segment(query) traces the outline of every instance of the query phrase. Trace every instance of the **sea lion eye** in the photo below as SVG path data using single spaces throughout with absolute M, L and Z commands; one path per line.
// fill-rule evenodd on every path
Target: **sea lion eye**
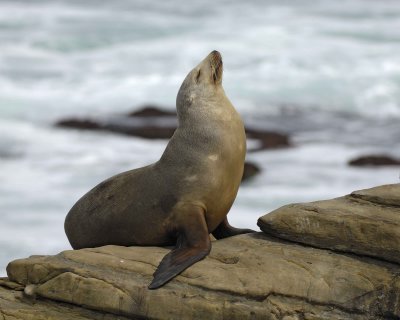
M 196 77 L 196 81 L 198 84 L 200 77 L 201 71 L 199 68 L 199 70 Z

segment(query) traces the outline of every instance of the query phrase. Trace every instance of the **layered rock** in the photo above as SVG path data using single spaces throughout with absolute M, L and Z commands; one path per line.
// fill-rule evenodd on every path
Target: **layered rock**
M 257 223 L 263 231 L 277 237 L 321 248 L 325 248 L 365 255 L 393 262 L 400 263 L 400 184 L 392 184 L 354 192 L 347 196 L 335 199 L 308 203 L 292 204 L 282 207 L 260 218 Z
M 376 317 L 400 317 L 400 289 L 399 268 L 389 264 L 375 262 L 354 256 L 348 256 L 277 240 L 261 233 L 239 236 L 214 242 L 210 256 L 188 269 L 164 287 L 153 291 L 148 290 L 147 286 L 158 263 L 168 250 L 159 248 L 105 246 L 101 248 L 67 251 L 55 256 L 38 256 L 12 262 L 7 269 L 10 280 L 24 285 L 27 294 L 76 305 L 95 310 L 118 315 L 162 319 L 282 319 L 289 315 L 298 319 L 330 319 L 334 318 L 351 319 L 365 319 L 366 315 Z
M 111 314 L 89 310 L 75 305 L 42 299 L 36 299 L 27 297 L 17 284 L 7 281 L 0 281 L 0 319 L 5 320 L 90 320 L 128 320 L 128 318 Z
M 399 237 L 397 232 L 400 213 L 400 198 L 399 185 L 390 185 L 356 192 L 341 198 L 311 203 L 286 206 L 259 219 L 259 224 L 266 233 L 254 233 L 213 241 L 210 255 L 186 270 L 159 290 L 147 290 L 157 265 L 169 249 L 156 247 L 130 247 L 108 246 L 98 248 L 66 251 L 54 256 L 36 256 L 11 262 L 7 267 L 8 279 L 0 282 L 7 289 L 0 289 L 0 319 L 43 319 L 28 316 L 28 314 L 46 314 L 46 305 L 51 313 L 47 319 L 102 319 L 97 316 L 104 314 L 104 319 L 145 318 L 156 319 L 280 319 L 290 320 L 341 319 L 400 319 L 400 266 L 398 258 Z

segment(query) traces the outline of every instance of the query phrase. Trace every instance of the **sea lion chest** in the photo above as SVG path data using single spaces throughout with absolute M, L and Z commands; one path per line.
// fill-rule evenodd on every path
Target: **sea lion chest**
M 184 125 L 179 128 L 166 149 L 166 154 L 173 154 L 174 160 L 169 162 L 179 165 L 176 169 L 170 171 L 180 173 L 174 176 L 179 177 L 180 181 L 175 183 L 181 185 L 181 202 L 198 204 L 204 207 L 208 228 L 211 233 L 225 218 L 237 194 L 243 172 L 246 148 L 246 141 L 244 128 L 241 118 L 229 104 L 222 110 L 215 109 L 208 114 L 199 116 L 194 125 L 188 127 Z M 179 144 L 175 144 L 174 140 L 179 140 Z

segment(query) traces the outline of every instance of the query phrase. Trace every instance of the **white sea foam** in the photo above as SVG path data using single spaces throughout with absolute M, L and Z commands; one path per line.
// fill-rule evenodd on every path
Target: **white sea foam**
M 214 5 L 188 5 L 180 1 L 172 1 L 163 5 L 117 3 L 95 6 L 89 1 L 52 3 L 36 0 L 34 4 L 8 2 L 0 4 L 1 11 L 0 20 L 5 25 L 0 31 L 0 36 L 11 38 L 1 46 L 0 70 L 7 81 L 9 93 L 34 98 L 41 94 L 55 103 L 39 103 L 42 109 L 59 109 L 55 100 L 62 101 L 72 109 L 101 108 L 98 101 L 104 101 L 104 109 L 111 107 L 105 104 L 115 102 L 115 105 L 144 102 L 150 97 L 158 102 L 172 106 L 177 87 L 183 76 L 199 59 L 212 49 L 219 48 L 224 54 L 226 69 L 225 86 L 233 101 L 247 101 L 256 107 L 271 104 L 292 103 L 306 108 L 311 105 L 324 109 L 346 110 L 374 116 L 399 116 L 399 86 L 398 35 L 400 10 L 391 0 L 377 3 L 347 0 L 345 5 L 337 3 L 303 1 L 282 4 L 272 1 L 262 3 Z M 244 113 L 249 106 L 240 104 L 239 108 Z

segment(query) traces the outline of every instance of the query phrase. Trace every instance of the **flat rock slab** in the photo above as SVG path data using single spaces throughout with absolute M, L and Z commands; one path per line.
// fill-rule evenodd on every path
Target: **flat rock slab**
M 330 200 L 288 205 L 282 207 L 260 218 L 257 223 L 265 233 L 273 235 L 277 237 L 318 247 L 365 255 L 393 262 L 400 263 L 400 184 L 391 184 L 354 192 L 347 196 Z
M 400 207 L 400 184 L 393 184 L 389 185 L 385 185 L 353 192 L 351 195 L 354 198 L 358 198 L 377 204 L 387 206 L 392 206 L 399 209 Z M 397 221 L 400 221 L 400 217 L 399 216 Z
M 24 285 L 28 295 L 65 302 L 94 310 L 130 317 L 141 317 L 155 319 L 347 319 L 390 319 L 400 317 L 400 269 L 398 265 L 358 256 L 338 254 L 328 250 L 318 249 L 276 239 L 262 233 L 255 233 L 214 241 L 210 256 L 189 268 L 159 290 L 147 290 L 156 267 L 168 249 L 156 247 L 128 247 L 112 246 L 63 252 L 54 256 L 36 256 L 11 262 L 7 268 L 9 280 Z
M 24 296 L 23 292 L 0 286 L 0 319 L 3 320 L 128 320 L 128 318 L 89 310 L 73 305 L 46 300 L 42 300 L 30 299 Z

